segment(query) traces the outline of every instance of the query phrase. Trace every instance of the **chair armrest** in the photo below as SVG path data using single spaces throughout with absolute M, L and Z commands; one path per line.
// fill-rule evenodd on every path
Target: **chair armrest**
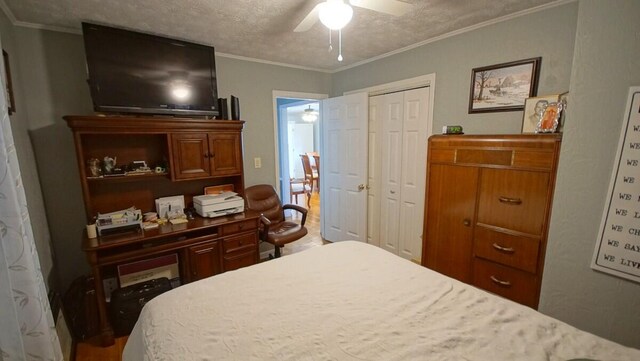
M 286 210 L 287 209 L 291 209 L 296 211 L 302 214 L 301 226 L 304 226 L 306 219 L 308 210 L 305 208 L 297 205 L 289 204 L 284 204 L 282 208 Z
M 263 225 L 262 234 L 264 239 L 262 240 L 265 241 L 267 239 L 269 231 L 269 227 L 271 226 L 272 222 L 263 214 L 261 214 L 260 217 L 260 221 L 261 221 Z

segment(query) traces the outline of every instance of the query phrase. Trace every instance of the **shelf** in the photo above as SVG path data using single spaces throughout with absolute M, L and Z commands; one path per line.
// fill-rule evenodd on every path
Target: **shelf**
M 87 177 L 87 182 L 91 183 L 116 182 L 133 182 L 141 180 L 147 180 L 157 178 L 166 178 L 169 174 L 165 172 L 166 173 L 156 173 L 133 175 L 112 176 L 104 177 Z

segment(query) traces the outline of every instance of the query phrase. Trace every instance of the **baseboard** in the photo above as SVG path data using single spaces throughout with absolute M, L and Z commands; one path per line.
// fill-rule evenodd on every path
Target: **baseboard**
M 55 325 L 56 332 L 57 334 L 64 360 L 75 360 L 75 341 L 73 338 L 69 329 L 65 313 L 62 304 L 62 300 L 59 293 L 51 290 L 48 295 L 51 310 Z
M 268 260 L 270 255 L 271 255 L 272 257 L 274 252 L 272 248 L 271 250 L 267 250 L 260 253 L 260 262 L 267 260 Z

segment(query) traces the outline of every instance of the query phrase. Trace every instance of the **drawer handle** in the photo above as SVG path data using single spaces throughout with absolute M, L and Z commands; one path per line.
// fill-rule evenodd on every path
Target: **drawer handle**
M 239 224 L 238 228 L 241 230 L 244 228 L 244 224 Z
M 511 282 L 507 281 L 503 281 L 499 279 L 492 275 L 490 278 L 493 282 L 501 286 L 508 287 L 512 286 L 511 285 Z
M 522 202 L 523 201 L 519 198 L 512 198 L 501 196 L 500 195 L 499 200 L 502 203 L 514 205 L 520 205 Z
M 497 250 L 507 253 L 514 253 L 515 251 L 515 249 L 511 247 L 505 247 L 500 245 L 496 243 L 493 243 L 492 246 Z

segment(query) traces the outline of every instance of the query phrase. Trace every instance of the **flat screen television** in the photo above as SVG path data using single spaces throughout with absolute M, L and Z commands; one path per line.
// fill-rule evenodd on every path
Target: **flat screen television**
M 216 73 L 214 47 L 147 34 L 88 23 L 82 23 L 88 72 L 88 81 L 95 110 L 99 112 L 165 114 L 195 116 L 218 116 Z

